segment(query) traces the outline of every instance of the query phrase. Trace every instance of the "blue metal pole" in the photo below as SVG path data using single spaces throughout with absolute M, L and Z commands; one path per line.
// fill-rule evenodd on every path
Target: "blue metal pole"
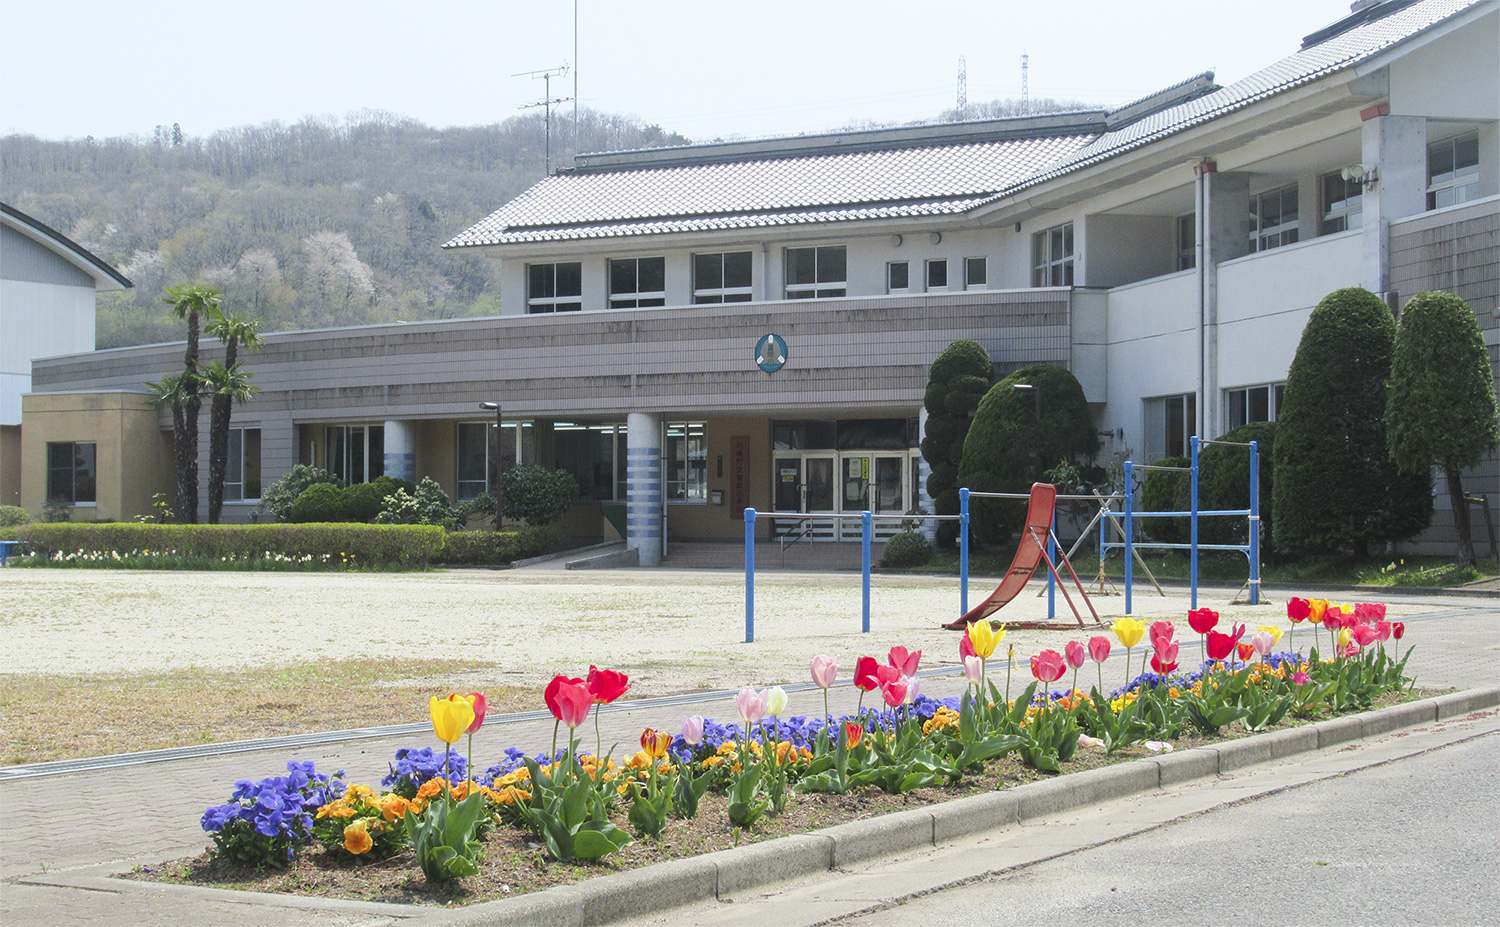
M 746 584 L 745 643 L 752 643 L 754 639 L 754 585 L 755 563 L 755 524 L 757 513 L 754 508 L 745 508 L 744 513 L 746 536 L 746 552 L 745 556 Z
M 866 510 L 861 513 L 862 529 L 862 633 L 870 633 L 871 591 L 872 551 L 872 525 L 873 517 L 871 511 Z
M 1251 440 L 1249 449 L 1250 469 L 1250 487 L 1249 496 L 1250 502 L 1249 535 L 1250 557 L 1250 604 L 1259 605 L 1260 567 L 1260 541 L 1261 523 L 1259 515 L 1258 456 L 1258 443 Z
M 1047 574 L 1047 594 L 1048 620 L 1055 618 L 1055 603 L 1056 581 L 1050 568 Z M 1049 559 L 1055 564 L 1057 560 L 1056 531 L 1055 532 L 1056 518 L 1055 511 L 1050 528 L 1047 550 Z
M 1200 437 L 1195 435 L 1190 438 L 1191 455 L 1190 494 L 1190 608 L 1196 609 L 1198 597 L 1198 566 L 1199 520 L 1198 516 L 1199 502 L 1199 469 Z
M 1124 519 L 1124 580 L 1125 612 L 1127 616 L 1132 614 L 1133 551 L 1133 462 L 1128 460 L 1123 463 L 1124 485 L 1123 495 Z
M 961 616 L 968 613 L 969 531 L 969 524 L 970 490 L 962 487 L 959 491 L 960 499 L 960 554 Z

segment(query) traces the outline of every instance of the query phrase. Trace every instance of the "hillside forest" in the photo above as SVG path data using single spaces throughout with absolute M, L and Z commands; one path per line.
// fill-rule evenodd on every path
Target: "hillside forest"
M 48 140 L 17 134 L 0 137 L 0 199 L 66 235 L 124 273 L 135 288 L 99 297 L 96 332 L 98 348 L 179 340 L 182 326 L 162 297 L 165 286 L 205 283 L 223 290 L 225 309 L 262 323 L 264 332 L 500 314 L 496 265 L 486 258 L 443 252 L 441 245 L 545 176 L 546 134 L 541 113 L 522 114 L 492 125 L 435 129 L 410 118 L 365 110 L 342 119 L 309 117 L 291 125 L 275 122 L 190 136 L 180 124 L 159 124 L 150 136 Z M 574 153 L 690 144 L 689 139 L 636 118 L 581 109 L 575 130 L 572 118 L 554 119 L 551 147 L 553 168 L 570 164 Z M 1019 114 L 1017 102 L 999 100 L 937 115 L 938 122 Z M 1032 101 L 1029 113 L 1083 108 L 1077 101 Z M 851 124 L 850 129 L 879 128 L 877 124 Z

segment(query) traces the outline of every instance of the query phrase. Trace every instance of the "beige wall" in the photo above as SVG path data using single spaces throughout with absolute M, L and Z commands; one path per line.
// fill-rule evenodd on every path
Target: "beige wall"
M 667 508 L 669 540 L 698 539 L 744 539 L 743 509 L 736 509 L 732 503 L 733 437 L 740 436 L 749 437 L 749 452 L 746 466 L 749 478 L 749 497 L 747 505 L 763 512 L 771 508 L 771 489 L 769 477 L 771 465 L 770 420 L 766 418 L 710 418 L 706 423 L 709 496 L 721 490 L 724 504 L 668 503 Z M 769 519 L 757 523 L 757 534 L 769 537 Z M 719 476 L 718 461 L 723 459 L 723 474 Z
M 159 492 L 174 497 L 174 469 L 170 436 L 161 430 L 156 411 L 149 407 L 146 394 L 130 392 L 33 394 L 23 396 L 24 431 L 21 448 L 22 461 L 21 504 L 39 519 L 47 491 L 47 445 L 52 442 L 92 442 L 96 444 L 97 500 L 95 506 L 75 508 L 73 520 L 123 521 L 151 511 L 152 495 Z
M 0 505 L 20 505 L 21 435 L 21 426 L 0 425 Z

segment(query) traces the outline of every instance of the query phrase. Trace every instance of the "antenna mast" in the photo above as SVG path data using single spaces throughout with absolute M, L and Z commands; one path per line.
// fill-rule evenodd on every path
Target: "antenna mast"
M 1022 110 L 1023 114 L 1029 114 L 1029 96 L 1028 81 L 1029 55 L 1024 53 L 1021 57 L 1021 88 Z
M 964 56 L 959 56 L 958 63 L 957 90 L 957 106 L 960 120 L 964 118 L 967 104 L 966 60 Z
M 550 114 L 552 105 L 569 101 L 574 98 L 552 98 L 550 94 L 550 79 L 554 76 L 560 77 L 568 73 L 570 67 L 566 64 L 556 68 L 516 73 L 513 77 L 525 76 L 544 80 L 544 99 L 535 103 L 519 105 L 518 109 L 545 107 L 545 174 L 550 176 L 550 150 L 551 128 Z

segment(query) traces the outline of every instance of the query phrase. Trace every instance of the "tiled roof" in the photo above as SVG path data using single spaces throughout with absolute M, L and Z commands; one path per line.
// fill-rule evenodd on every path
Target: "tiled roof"
M 1366 60 L 1470 6 L 1491 0 L 1422 0 L 1381 19 L 1355 27 L 1294 54 L 1242 80 L 1111 130 L 1098 121 L 1033 137 L 915 143 L 875 150 L 788 153 L 704 163 L 688 148 L 645 167 L 560 173 L 544 180 L 444 245 L 451 248 L 530 242 L 555 241 L 960 213 L 1005 195 L 1154 142 Z

